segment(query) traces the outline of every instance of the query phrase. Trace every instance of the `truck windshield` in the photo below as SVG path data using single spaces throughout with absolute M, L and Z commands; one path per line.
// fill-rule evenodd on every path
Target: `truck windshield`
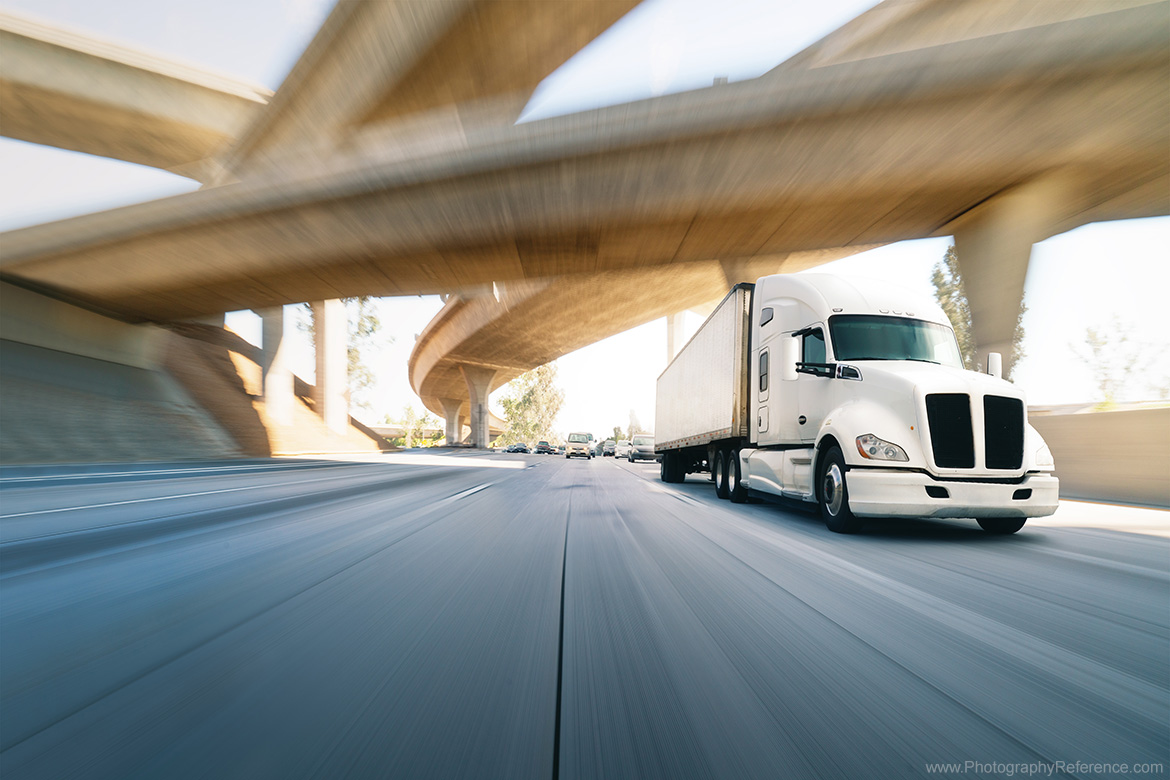
M 576 433 L 571 433 L 568 438 L 569 443 L 587 443 L 590 437 L 586 434 Z
M 829 318 L 829 326 L 835 358 L 839 361 L 858 360 L 912 360 L 928 362 L 959 368 L 964 368 L 955 336 L 951 328 L 938 324 L 910 318 L 872 315 L 840 315 Z

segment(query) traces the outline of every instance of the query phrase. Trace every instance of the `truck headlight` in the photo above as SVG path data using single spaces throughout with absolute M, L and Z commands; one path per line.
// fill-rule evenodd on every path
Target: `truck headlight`
M 899 446 L 879 438 L 872 434 L 866 434 L 856 438 L 856 447 L 863 458 L 874 460 L 899 461 L 908 461 L 908 457 L 904 450 Z
M 1048 446 L 1044 444 L 1035 452 L 1035 465 L 1039 468 L 1054 468 L 1054 459 Z

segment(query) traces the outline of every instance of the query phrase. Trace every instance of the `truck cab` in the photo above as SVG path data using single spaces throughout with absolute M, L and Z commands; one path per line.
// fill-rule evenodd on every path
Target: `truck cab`
M 1058 484 L 1050 451 L 1028 420 L 1024 392 L 998 375 L 998 355 L 991 354 L 988 374 L 965 369 L 951 323 L 934 301 L 876 280 L 853 280 L 825 274 L 789 274 L 764 277 L 733 289 L 658 379 L 656 422 L 664 482 L 681 482 L 688 473 L 709 470 L 719 497 L 742 503 L 752 495 L 819 504 L 829 529 L 848 533 L 858 530 L 866 517 L 971 517 L 991 533 L 1015 533 L 1029 517 L 1050 515 L 1057 509 Z
M 746 488 L 823 504 L 846 525 L 856 525 L 854 518 L 893 516 L 975 517 L 992 521 L 982 524 L 1006 530 L 1018 524 L 998 521 L 1051 514 L 1056 508 L 1057 486 L 1051 455 L 1037 432 L 1028 423 L 1023 391 L 999 377 L 966 370 L 948 318 L 936 304 L 879 281 L 860 283 L 829 275 L 803 274 L 763 277 L 755 284 L 751 322 L 751 439 L 755 446 L 739 450 L 741 472 Z

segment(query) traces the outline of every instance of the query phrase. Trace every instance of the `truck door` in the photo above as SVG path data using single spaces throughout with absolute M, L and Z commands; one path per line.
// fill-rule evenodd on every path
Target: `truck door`
M 829 407 L 831 384 L 833 380 L 829 378 L 827 369 L 818 370 L 807 367 L 799 373 L 798 381 L 797 428 L 801 442 L 814 442 Z M 801 339 L 801 362 L 807 364 L 827 363 L 827 353 L 823 328 L 818 325 L 807 328 L 799 334 Z

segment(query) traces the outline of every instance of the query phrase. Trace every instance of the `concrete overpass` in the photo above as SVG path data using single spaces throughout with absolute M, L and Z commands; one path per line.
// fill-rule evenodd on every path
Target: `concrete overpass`
M 216 157 L 259 117 L 273 93 L 263 87 L 106 41 L 0 11 L 0 105 L 0 133 L 7 137 L 150 166 L 206 182 L 218 175 Z
M 523 98 L 548 71 L 633 3 L 576 3 L 570 19 L 517 16 L 511 2 L 340 4 L 261 118 L 224 157 L 223 169 L 239 183 L 4 235 L 3 278 L 134 321 L 179 319 L 243 308 L 361 294 L 458 293 L 426 332 L 412 358 L 412 382 L 432 410 L 449 416 L 454 401 L 472 417 L 489 390 L 522 371 L 629 326 L 718 297 L 730 283 L 764 272 L 802 267 L 893 240 L 955 234 L 982 349 L 1007 350 L 1032 242 L 1090 221 L 1170 213 L 1167 2 L 970 3 L 918 0 L 882 4 L 760 79 L 520 125 L 513 124 Z M 589 317 L 596 296 L 640 301 L 641 308 L 608 326 Z M 510 40 L 553 40 L 517 68 L 497 42 L 503 29 Z M 538 340 L 517 312 L 524 306 L 548 307 Z M 664 268 L 692 283 L 647 285 Z M 394 35 L 395 46 L 378 46 L 379 35 Z M 354 73 L 369 74 L 338 92 Z

